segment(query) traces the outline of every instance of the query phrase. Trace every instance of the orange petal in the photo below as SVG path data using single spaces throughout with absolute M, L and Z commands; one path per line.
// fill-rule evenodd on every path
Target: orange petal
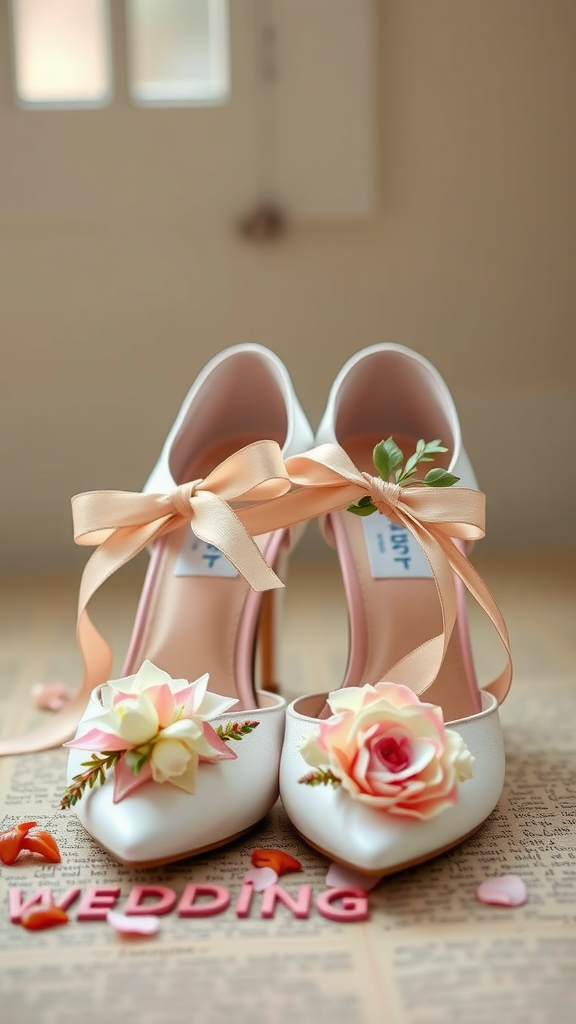
M 38 830 L 27 835 L 22 842 L 21 848 L 38 854 L 51 863 L 59 863 L 61 859 L 60 853 L 56 842 L 52 835 L 44 830 Z
M 67 914 L 62 910 L 54 906 L 49 908 L 34 908 L 22 915 L 20 923 L 26 928 L 33 931 L 40 930 L 67 923 L 69 919 Z
M 282 851 L 275 849 L 254 850 L 250 858 L 255 868 L 269 867 L 273 869 L 278 876 L 287 873 L 301 871 L 302 867 L 301 863 L 290 855 Z
M 7 865 L 13 864 L 22 848 L 22 845 L 29 830 L 37 825 L 35 821 L 21 823 L 1 832 L 0 833 L 0 861 Z

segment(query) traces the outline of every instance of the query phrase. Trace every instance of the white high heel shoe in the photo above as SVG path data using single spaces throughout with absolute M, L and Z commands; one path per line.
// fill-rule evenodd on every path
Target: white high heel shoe
M 287 461 L 287 468 L 301 495 L 299 513 L 326 514 L 323 530 L 339 555 L 350 615 L 350 655 L 342 689 L 328 695 L 301 698 L 289 705 L 281 768 L 281 797 L 292 824 L 311 845 L 344 864 L 372 874 L 386 874 L 426 859 L 460 842 L 484 821 L 501 795 L 505 764 L 497 706 L 505 698 L 511 679 L 511 664 L 483 691 L 478 690 L 470 647 L 462 580 L 488 613 L 509 653 L 506 628 L 493 599 L 465 557 L 463 546 L 483 535 L 484 503 L 462 443 L 456 409 L 444 381 L 428 360 L 401 346 L 385 344 L 363 350 L 349 360 L 334 383 L 313 451 Z M 433 473 L 425 480 L 418 474 L 420 461 L 431 463 Z
M 271 686 L 270 616 L 264 615 L 262 591 L 283 585 L 272 569 L 295 543 L 293 531 L 268 531 L 258 509 L 289 489 L 283 458 L 308 448 L 313 436 L 284 366 L 273 353 L 258 345 L 241 345 L 222 352 L 205 367 L 188 394 L 143 493 L 93 492 L 73 498 L 76 541 L 99 546 L 84 571 L 79 602 L 78 639 L 85 666 L 84 683 L 72 703 L 33 734 L 4 742 L 1 753 L 29 751 L 67 740 L 84 712 L 70 754 L 64 806 L 73 806 L 86 830 L 120 862 L 138 867 L 173 860 L 228 842 L 260 820 L 278 797 L 278 768 L 284 724 L 284 699 L 270 692 L 255 692 L 253 662 L 259 619 L 269 624 L 262 685 Z M 110 684 L 111 651 L 88 617 L 85 605 L 109 575 L 148 545 L 151 559 L 121 680 Z M 242 520 L 250 512 L 254 542 Z

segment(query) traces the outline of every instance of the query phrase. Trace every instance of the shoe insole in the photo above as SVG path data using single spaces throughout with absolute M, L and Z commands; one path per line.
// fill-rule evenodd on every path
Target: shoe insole
M 194 680 L 206 672 L 210 673 L 209 689 L 222 695 L 240 698 L 243 707 L 253 707 L 253 672 L 254 638 L 263 595 L 255 593 L 224 557 L 201 542 L 193 553 L 195 538 L 189 525 L 166 535 L 156 543 L 141 601 L 134 633 L 124 671 L 127 675 L 137 670 L 146 658 L 175 678 Z M 184 475 L 185 480 L 205 478 L 212 469 L 237 450 L 261 438 L 254 435 L 244 435 L 212 446 L 190 463 Z M 255 538 L 257 545 L 267 558 L 276 559 L 282 538 L 282 530 Z M 229 576 L 220 575 L 225 561 Z

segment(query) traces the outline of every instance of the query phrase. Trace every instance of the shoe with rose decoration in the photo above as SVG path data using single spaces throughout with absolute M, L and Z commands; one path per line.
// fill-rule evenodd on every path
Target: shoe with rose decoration
M 240 345 L 222 352 L 206 366 L 187 395 L 143 493 L 104 491 L 77 495 L 72 502 L 76 542 L 97 547 L 84 569 L 80 590 L 77 635 L 84 666 L 84 681 L 71 703 L 32 733 L 0 742 L 0 754 L 29 752 L 69 741 L 68 785 L 61 806 L 73 807 L 89 834 L 118 861 L 129 866 L 145 867 L 183 858 L 231 841 L 263 818 L 277 798 L 279 761 L 285 720 L 285 701 L 274 690 L 273 614 L 267 599 L 283 586 L 279 573 L 299 530 L 268 529 L 267 503 L 291 489 L 283 459 L 308 448 L 313 436 L 283 364 L 272 352 L 258 345 Z M 112 679 L 112 650 L 90 620 L 86 606 L 100 585 L 146 547 L 150 552 L 150 562 L 121 679 Z M 261 640 L 260 688 L 256 690 L 254 667 L 257 640 Z
M 294 490 L 276 500 L 279 509 L 289 501 L 294 522 L 312 515 L 323 516 L 323 532 L 339 556 L 350 619 L 350 654 L 342 688 L 327 695 L 305 696 L 289 705 L 280 773 L 281 797 L 291 822 L 310 844 L 333 859 L 363 872 L 380 876 L 426 860 L 462 841 L 482 824 L 499 800 L 504 780 L 504 753 L 498 709 L 511 683 L 510 649 L 505 623 L 489 591 L 464 553 L 484 534 L 484 502 L 462 444 L 457 412 L 445 382 L 425 358 L 400 346 L 383 343 L 360 352 L 349 361 L 335 380 L 314 450 L 286 460 Z M 490 617 L 507 653 L 506 666 L 496 679 L 480 690 L 475 675 L 467 624 L 465 587 Z

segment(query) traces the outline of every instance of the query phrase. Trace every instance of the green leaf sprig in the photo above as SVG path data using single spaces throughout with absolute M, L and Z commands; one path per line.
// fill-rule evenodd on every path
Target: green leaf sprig
M 215 730 L 219 737 L 225 742 L 234 741 L 238 741 L 242 739 L 244 735 L 248 734 L 259 725 L 258 721 L 246 720 L 242 722 L 236 722 L 230 721 L 224 728 L 219 724 Z
M 381 478 L 388 482 L 392 475 L 397 485 L 402 486 L 408 483 L 434 487 L 445 487 L 454 485 L 460 478 L 439 467 L 429 470 L 423 478 L 416 477 L 417 467 L 422 463 L 433 462 L 436 454 L 444 453 L 449 450 L 442 445 L 440 439 L 427 442 L 422 439 L 418 440 L 415 452 L 404 462 L 404 455 L 391 437 L 378 443 L 373 450 L 373 462 Z M 357 503 L 349 506 L 347 510 L 359 516 L 367 516 L 378 511 L 370 496 L 365 494 Z
M 61 800 L 61 809 L 68 809 L 72 807 L 79 801 L 87 787 L 92 789 L 97 782 L 104 784 L 106 771 L 115 765 L 123 751 L 115 751 L 111 752 L 105 752 L 101 755 L 93 754 L 89 761 L 82 762 L 82 766 L 88 770 L 73 777 L 73 782 L 67 787 Z
M 336 776 L 330 768 L 320 768 L 307 774 L 298 780 L 299 783 L 311 786 L 326 785 L 338 786 L 341 785 L 341 779 Z

